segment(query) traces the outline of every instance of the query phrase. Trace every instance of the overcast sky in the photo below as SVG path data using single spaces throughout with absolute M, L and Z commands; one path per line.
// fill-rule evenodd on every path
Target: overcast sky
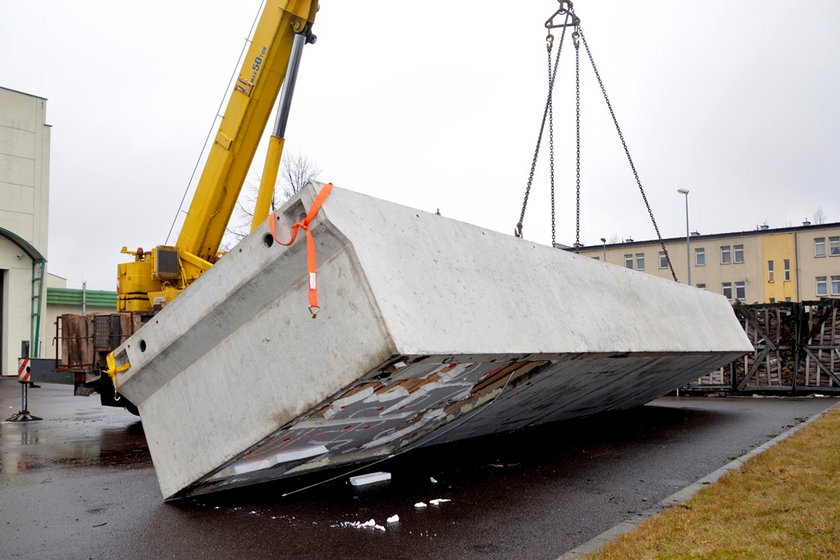
M 840 2 L 836 0 L 747 0 L 708 4 L 685 0 L 579 0 L 574 4 L 664 237 L 685 235 L 684 199 L 675 189 L 689 188 L 691 229 L 703 234 L 797 225 L 821 208 L 827 222 L 840 222 Z M 510 234 L 517 221 L 546 94 L 545 21 L 559 5 L 555 0 L 531 0 L 515 4 L 493 0 L 407 2 L 368 0 L 362 12 L 350 0 L 322 0 L 315 28 L 319 42 L 306 48 L 287 133 L 287 150 L 308 156 L 321 169 L 320 180 Z M 163 243 L 261 0 L 149 0 L 139 3 L 85 0 L 0 0 L 0 86 L 47 98 L 47 122 L 52 125 L 49 270 L 77 288 L 86 279 L 89 289 L 114 289 L 120 246 L 149 248 Z M 651 239 L 655 235 L 592 72 L 582 52 L 582 243 L 599 244 L 601 239 Z M 574 157 L 573 50 L 567 44 L 555 97 L 558 193 L 558 243 L 574 243 Z M 525 224 L 525 237 L 550 243 L 547 158 L 542 158 Z

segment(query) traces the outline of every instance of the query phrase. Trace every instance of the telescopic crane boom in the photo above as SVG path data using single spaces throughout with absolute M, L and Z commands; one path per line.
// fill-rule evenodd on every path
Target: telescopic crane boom
M 122 252 L 135 256 L 133 262 L 118 264 L 119 311 L 150 311 L 169 302 L 220 258 L 218 250 L 261 137 L 281 87 L 286 80 L 283 106 L 287 113 L 301 48 L 306 42 L 315 42 L 311 30 L 318 7 L 318 0 L 268 0 L 261 15 L 208 156 L 179 236 L 174 246 L 159 245 L 147 253 L 142 250 L 130 251 L 123 247 Z M 281 127 L 275 127 L 260 193 L 253 223 L 259 223 L 266 218 L 273 185 L 267 184 L 270 177 L 276 177 L 283 141 Z M 285 114 L 277 118 L 285 125 Z M 292 74 L 287 76 L 290 67 Z

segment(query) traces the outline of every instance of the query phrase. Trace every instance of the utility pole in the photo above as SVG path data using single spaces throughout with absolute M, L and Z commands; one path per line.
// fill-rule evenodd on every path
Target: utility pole
M 690 242 L 689 213 L 688 199 L 689 191 L 688 189 L 680 188 L 676 190 L 680 194 L 685 195 L 685 212 L 686 234 L 687 265 L 687 283 L 690 287 L 692 285 L 691 278 L 691 265 Z

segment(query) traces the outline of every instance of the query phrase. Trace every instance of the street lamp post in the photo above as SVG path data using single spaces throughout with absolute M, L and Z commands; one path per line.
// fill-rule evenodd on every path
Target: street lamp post
M 603 246 L 603 261 L 606 262 L 606 238 L 603 238 L 603 237 L 599 239 L 601 239 Z
M 689 189 L 680 188 L 676 190 L 680 194 L 685 195 L 685 211 L 686 233 L 687 264 L 687 284 L 692 286 L 691 279 L 691 265 L 690 242 L 689 215 L 688 197 L 689 193 Z

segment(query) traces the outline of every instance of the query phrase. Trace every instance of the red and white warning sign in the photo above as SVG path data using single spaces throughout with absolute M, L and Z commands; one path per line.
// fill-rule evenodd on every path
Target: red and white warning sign
M 22 383 L 28 383 L 30 380 L 31 367 L 30 366 L 30 358 L 18 358 L 18 381 Z

